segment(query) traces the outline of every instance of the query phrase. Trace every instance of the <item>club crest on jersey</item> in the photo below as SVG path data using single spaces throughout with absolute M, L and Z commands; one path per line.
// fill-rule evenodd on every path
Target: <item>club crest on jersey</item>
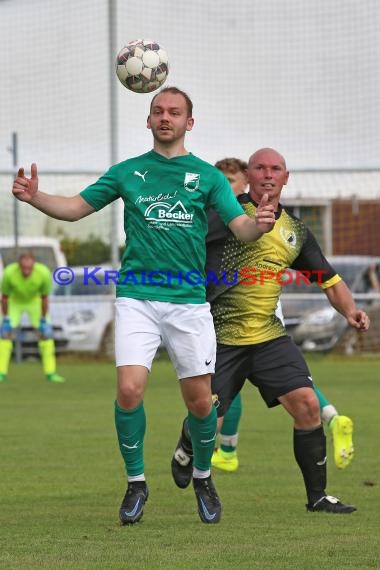
M 184 184 L 184 188 L 189 192 L 193 192 L 197 190 L 199 188 L 200 174 L 192 173 L 185 173 Z
M 297 237 L 295 232 L 290 230 L 286 230 L 285 228 L 281 227 L 280 232 L 280 234 L 282 238 L 285 242 L 286 244 L 292 247 L 296 247 L 297 241 Z

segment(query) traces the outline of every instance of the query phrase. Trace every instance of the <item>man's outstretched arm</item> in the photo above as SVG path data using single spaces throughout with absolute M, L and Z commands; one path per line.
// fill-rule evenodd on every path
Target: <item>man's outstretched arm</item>
M 42 212 L 53 218 L 68 221 L 76 221 L 94 212 L 94 208 L 87 203 L 79 194 L 72 197 L 67 197 L 47 194 L 38 190 L 38 179 L 37 166 L 34 162 L 31 166 L 31 177 L 27 178 L 24 172 L 24 168 L 20 168 L 16 177 L 13 183 L 12 194 L 19 200 L 28 203 Z
M 371 322 L 365 311 L 358 309 L 351 293 L 351 292 L 345 282 L 342 280 L 330 287 L 325 289 L 324 291 L 328 298 L 331 305 L 346 318 L 349 325 L 361 331 L 367 331 Z
M 268 195 L 264 194 L 256 210 L 255 218 L 251 218 L 245 214 L 238 216 L 231 221 L 228 225 L 230 229 L 239 240 L 243 241 L 254 241 L 260 238 L 265 233 L 269 232 L 273 229 L 275 222 L 275 217 L 274 206 L 268 202 Z

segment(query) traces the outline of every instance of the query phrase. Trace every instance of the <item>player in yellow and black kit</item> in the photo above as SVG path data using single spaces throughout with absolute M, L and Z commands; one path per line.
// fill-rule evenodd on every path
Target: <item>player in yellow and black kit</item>
M 250 246 L 236 239 L 222 227 L 217 218 L 210 224 L 206 273 L 208 277 L 208 299 L 211 304 L 218 344 L 215 374 L 212 385 L 218 417 L 222 418 L 235 396 L 239 393 L 247 377 L 258 389 L 269 408 L 281 403 L 294 419 L 294 454 L 303 476 L 308 500 L 307 511 L 321 511 L 346 514 L 355 511 L 355 507 L 343 504 L 337 498 L 326 495 L 326 441 L 321 421 L 318 400 L 314 390 L 311 375 L 303 356 L 286 332 L 282 323 L 275 313 L 282 287 L 281 278 L 288 279 L 287 267 L 299 270 L 298 277 L 302 278 L 302 271 L 307 271 L 311 281 L 318 281 L 333 307 L 346 317 L 349 324 L 360 331 L 368 330 L 370 320 L 364 311 L 358 310 L 345 283 L 327 261 L 314 237 L 302 221 L 289 214 L 279 203 L 282 188 L 287 182 L 289 174 L 283 157 L 274 149 L 261 149 L 252 155 L 248 164 L 247 175 L 250 191 L 240 199 L 249 216 L 255 216 L 257 205 L 264 194 L 268 194 L 269 201 L 275 206 L 276 222 L 274 229 Z M 188 436 L 188 428 L 185 421 L 172 462 L 172 474 L 177 485 L 184 489 L 190 482 L 191 447 Z
M 339 414 L 335 406 L 330 402 L 313 381 L 313 385 L 320 405 L 321 419 L 331 432 L 334 451 L 334 460 L 337 467 L 342 470 L 349 465 L 354 456 L 354 449 L 352 437 L 353 431 L 353 422 L 349 417 Z M 239 439 L 239 426 L 243 408 L 241 392 L 239 392 L 231 403 L 223 418 L 219 434 L 219 446 L 215 448 L 212 458 L 212 466 L 227 472 L 235 472 L 239 466 L 237 447 Z M 227 157 L 216 162 L 215 166 L 225 174 L 235 195 L 240 196 L 248 191 L 246 174 L 248 165 L 245 161 L 235 157 Z M 219 226 L 218 218 L 212 210 L 209 215 L 211 233 L 206 241 L 210 244 L 210 253 L 211 255 L 215 232 Z M 275 313 L 280 320 L 284 321 L 280 298 Z M 225 240 L 225 232 L 220 234 Z M 372 288 L 376 288 L 375 281 Z

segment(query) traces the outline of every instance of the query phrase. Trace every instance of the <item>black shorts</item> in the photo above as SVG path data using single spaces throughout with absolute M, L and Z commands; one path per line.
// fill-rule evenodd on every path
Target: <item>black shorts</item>
M 273 407 L 279 404 L 278 397 L 301 387 L 313 387 L 311 375 L 301 352 L 289 336 L 283 336 L 273 340 L 248 346 L 237 346 L 217 344 L 217 352 L 215 373 L 212 378 L 212 389 L 214 404 L 217 409 L 218 416 L 224 416 L 235 396 L 239 393 L 247 379 L 258 388 L 268 407 Z

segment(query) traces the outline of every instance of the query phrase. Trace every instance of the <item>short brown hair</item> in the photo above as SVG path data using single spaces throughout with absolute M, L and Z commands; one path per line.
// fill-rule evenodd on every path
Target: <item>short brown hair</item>
M 247 162 L 237 158 L 225 158 L 220 160 L 215 163 L 215 167 L 222 171 L 224 173 L 229 173 L 234 174 L 240 172 L 245 173 L 248 167 Z
M 184 97 L 186 104 L 187 109 L 188 117 L 192 117 L 193 109 L 193 105 L 192 101 L 187 93 L 183 91 L 176 87 L 165 87 L 160 90 L 153 98 L 151 102 L 150 108 L 150 112 L 151 112 L 154 101 L 157 96 L 163 93 L 169 93 L 181 95 Z

